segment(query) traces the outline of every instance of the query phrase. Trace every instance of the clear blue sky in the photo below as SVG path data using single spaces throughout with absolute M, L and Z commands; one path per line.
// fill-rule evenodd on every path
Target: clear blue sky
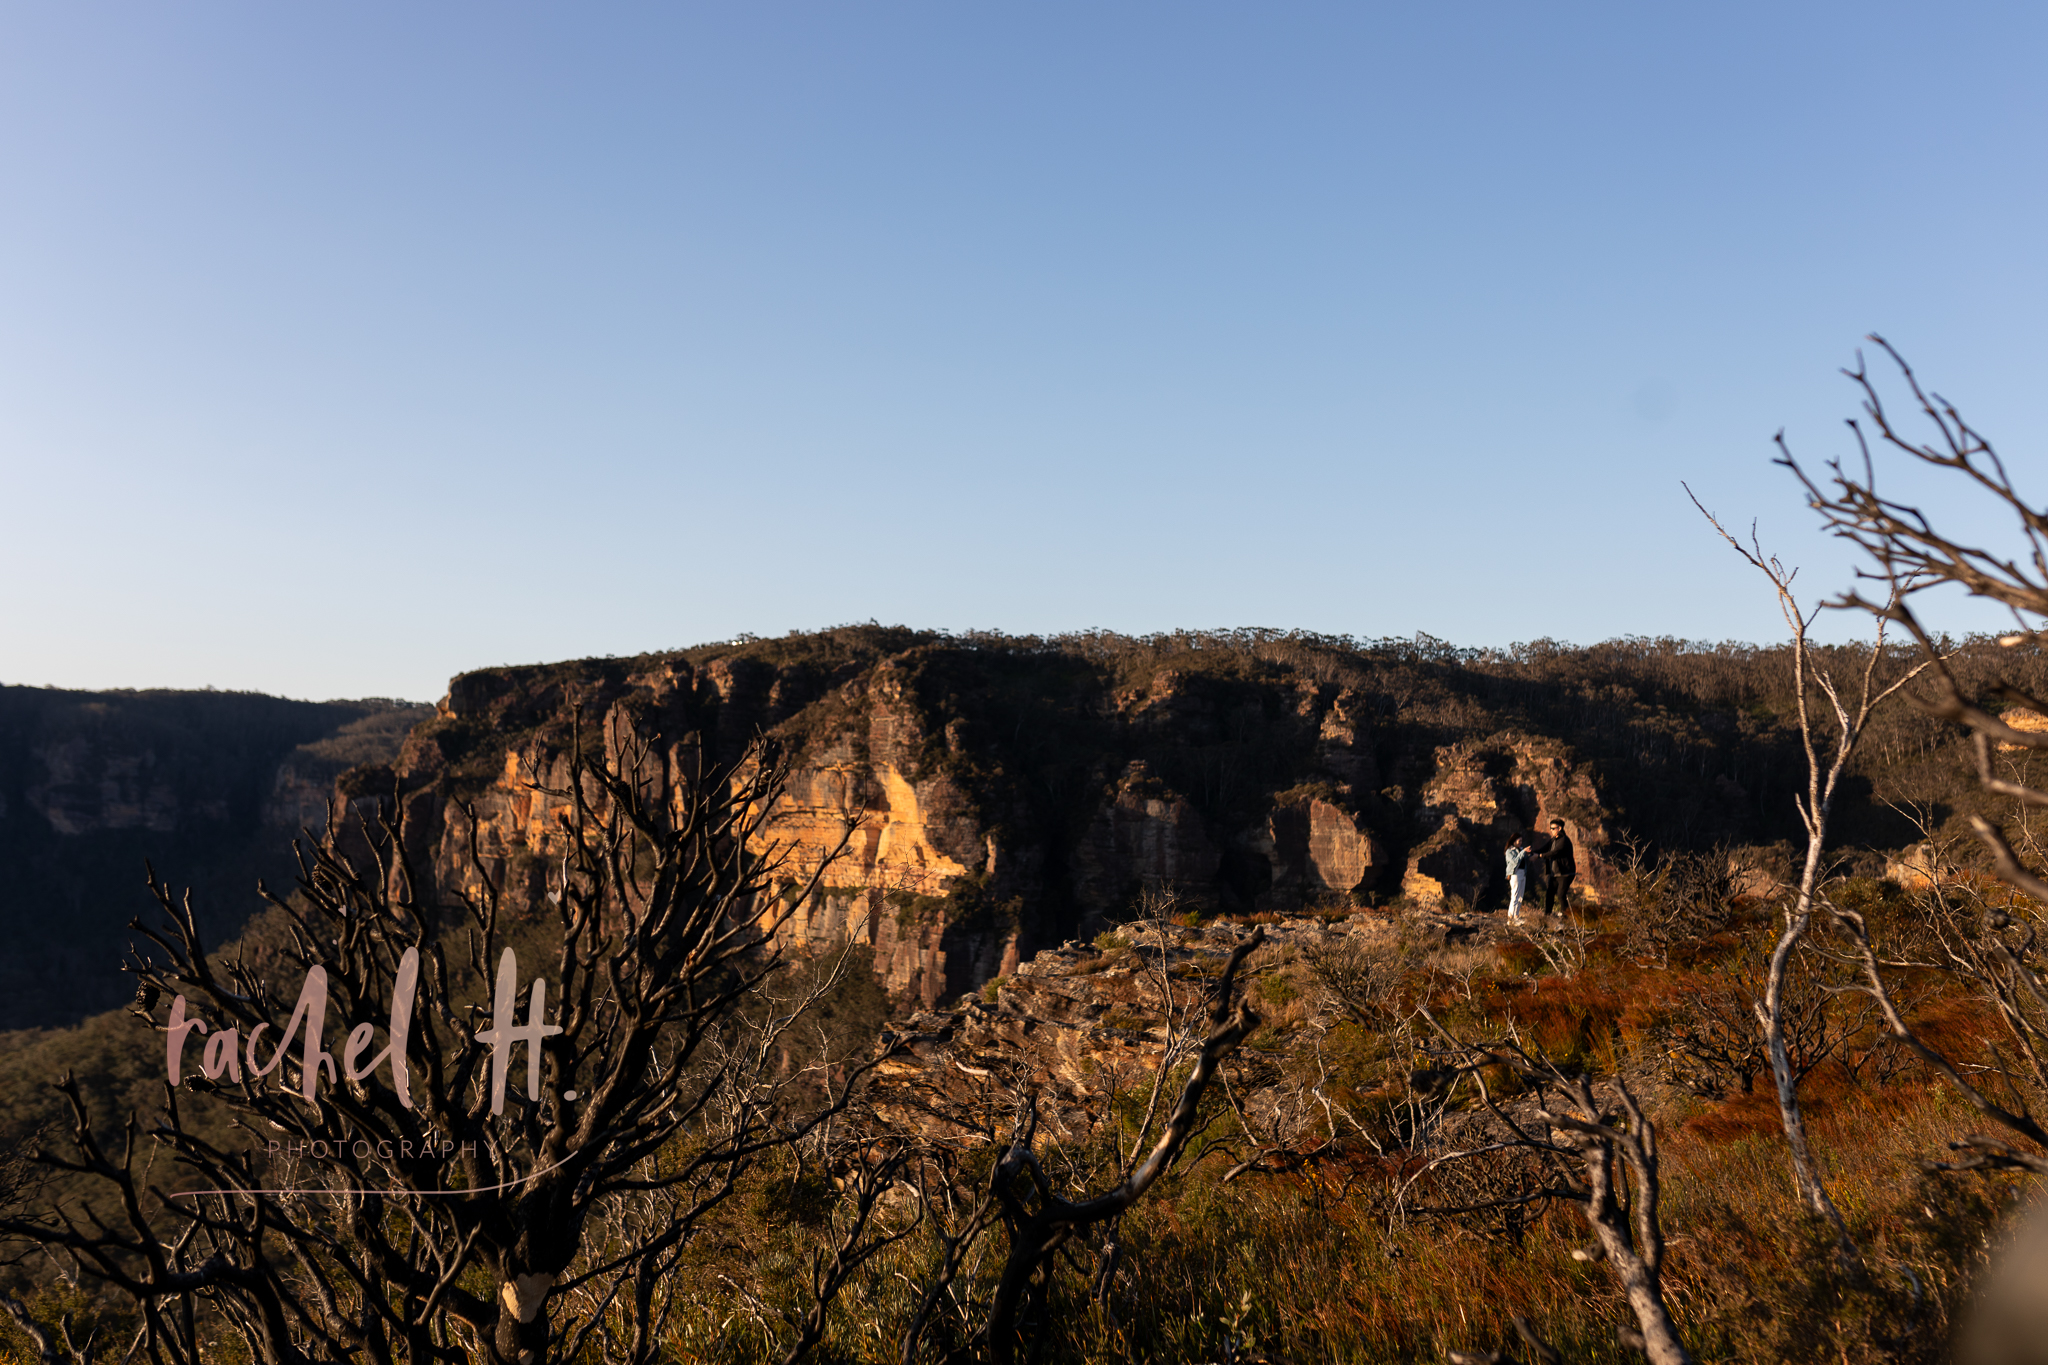
M 216 685 L 308 696 L 437 696 L 453 671 L 863 620 L 1022 632 L 1260 625 L 1484 643 L 1647 634 L 1768 639 L 1780 631 L 1766 588 L 1696 520 L 1678 480 L 1831 588 L 1848 574 L 1768 457 L 1778 427 L 1813 457 L 1839 453 L 1854 394 L 1836 373 L 1869 329 L 1886 332 L 2029 473 L 2043 444 L 2048 10 L 2039 5 L 1023 4 L 8 4 L 0 8 L 0 682 L 81 686 Z

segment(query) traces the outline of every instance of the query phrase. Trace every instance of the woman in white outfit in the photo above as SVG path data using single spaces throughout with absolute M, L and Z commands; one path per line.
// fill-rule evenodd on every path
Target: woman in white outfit
M 1509 896 L 1507 915 L 1508 923 L 1521 923 L 1521 910 L 1527 890 L 1528 870 L 1527 861 L 1530 851 L 1523 836 L 1517 834 L 1508 846 L 1505 857 Z

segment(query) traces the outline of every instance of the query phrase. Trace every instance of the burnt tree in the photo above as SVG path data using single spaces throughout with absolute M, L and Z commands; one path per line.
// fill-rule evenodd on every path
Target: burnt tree
M 246 957 L 209 954 L 192 908 L 151 877 L 167 923 L 146 927 L 136 1012 L 165 1040 L 169 1087 L 162 1119 L 107 1147 L 73 1086 L 71 1141 L 40 1159 L 101 1189 L 109 1217 L 77 1203 L 0 1221 L 0 1234 L 43 1248 L 134 1303 L 148 1360 L 196 1365 L 234 1338 L 259 1362 L 486 1362 L 526 1365 L 594 1350 L 610 1363 L 656 1359 L 678 1263 L 710 1212 L 765 1153 L 798 1140 L 846 1103 L 872 1063 L 855 1057 L 815 1075 L 790 1074 L 780 1040 L 831 983 L 767 1000 L 781 957 L 776 935 L 832 865 L 775 838 L 785 764 L 758 740 L 731 766 L 708 766 L 680 744 L 667 755 L 614 716 L 597 744 L 579 728 L 565 759 L 528 780 L 553 814 L 543 922 L 509 923 L 471 816 L 469 885 L 437 901 L 428 895 L 396 801 L 303 850 L 297 892 L 270 898 L 289 920 L 284 983 Z M 209 1143 L 182 1115 L 197 1104 L 224 1106 L 242 1143 Z

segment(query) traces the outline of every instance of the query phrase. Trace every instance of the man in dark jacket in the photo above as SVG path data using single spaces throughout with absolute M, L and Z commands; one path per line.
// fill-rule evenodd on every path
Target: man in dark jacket
M 1548 874 L 1544 894 L 1544 914 L 1549 916 L 1554 902 L 1561 915 L 1568 907 L 1570 886 L 1575 877 L 1576 869 L 1573 844 L 1565 832 L 1565 825 L 1562 819 L 1554 818 L 1549 823 L 1550 838 L 1542 856 Z

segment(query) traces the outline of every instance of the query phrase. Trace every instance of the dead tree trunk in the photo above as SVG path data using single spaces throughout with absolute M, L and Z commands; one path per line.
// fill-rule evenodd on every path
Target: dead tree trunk
M 1613 1265 L 1640 1331 L 1640 1345 L 1654 1365 L 1691 1365 L 1692 1359 L 1679 1336 L 1663 1296 L 1661 1274 L 1664 1246 L 1658 1208 L 1661 1191 L 1656 1130 L 1622 1081 L 1614 1081 L 1627 1123 L 1620 1129 L 1600 1120 L 1589 1085 L 1581 1078 L 1564 1087 L 1565 1093 L 1586 1118 L 1564 1110 L 1540 1110 L 1540 1116 L 1580 1151 L 1587 1181 L 1581 1207 L 1606 1259 Z M 1614 1169 L 1617 1154 L 1625 1167 L 1632 1194 L 1626 1213 L 1621 1206 Z
M 1644 1351 L 1655 1365 L 1692 1365 L 1665 1300 L 1661 1280 L 1664 1245 L 1660 1216 L 1661 1179 L 1656 1128 L 1619 1077 L 1612 1083 L 1620 1104 L 1618 1113 L 1599 1102 L 1587 1077 L 1567 1075 L 1512 1040 L 1488 1044 L 1462 1043 L 1424 1010 L 1423 1014 L 1447 1046 L 1446 1065 L 1436 1073 L 1448 1082 L 1444 1098 L 1469 1078 L 1495 1129 L 1479 1147 L 1438 1157 L 1425 1170 L 1510 1149 L 1529 1152 L 1547 1168 L 1547 1179 L 1540 1187 L 1456 1207 L 1416 1208 L 1418 1214 L 1444 1216 L 1545 1201 L 1569 1201 L 1581 1210 L 1594 1232 L 1598 1249 L 1576 1257 L 1611 1262 L 1638 1327 L 1634 1334 L 1624 1330 L 1622 1340 Z M 1534 1091 L 1537 1126 L 1508 1112 L 1494 1097 L 1484 1076 L 1487 1067 L 1506 1066 Z M 1518 1320 L 1517 1330 L 1541 1359 L 1548 1350 L 1530 1324 Z M 1625 1182 L 1629 1196 L 1625 1210 L 1621 1199 Z M 1626 1175 L 1616 1178 L 1617 1157 Z

